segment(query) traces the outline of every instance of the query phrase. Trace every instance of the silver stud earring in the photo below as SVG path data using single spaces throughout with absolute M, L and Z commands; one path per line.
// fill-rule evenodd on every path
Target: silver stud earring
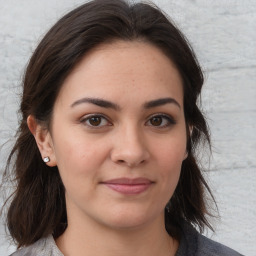
M 47 156 L 48 157 L 44 157 L 43 160 L 46 164 L 47 163 L 50 162 L 50 158 Z

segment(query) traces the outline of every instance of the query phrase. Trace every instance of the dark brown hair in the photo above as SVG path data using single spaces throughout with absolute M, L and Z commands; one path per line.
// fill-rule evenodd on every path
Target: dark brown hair
M 67 222 L 64 188 L 57 167 L 48 167 L 42 160 L 34 138 L 27 127 L 27 117 L 32 114 L 37 121 L 49 127 L 54 103 L 60 89 L 64 81 L 73 69 L 90 50 L 99 44 L 119 40 L 131 41 L 140 40 L 147 42 L 157 47 L 173 61 L 182 76 L 184 89 L 184 110 L 187 129 L 187 146 L 188 158 L 183 161 L 180 179 L 176 189 L 167 207 L 165 214 L 166 229 L 174 238 L 179 238 L 178 228 L 185 220 L 201 229 L 205 226 L 211 227 L 206 218 L 208 213 L 206 196 L 205 192 L 211 193 L 198 165 L 195 155 L 202 140 L 210 142 L 209 133 L 205 119 L 197 105 L 198 98 L 204 81 L 202 71 L 192 50 L 184 36 L 164 14 L 155 6 L 142 3 L 130 4 L 122 0 L 95 0 L 81 6 L 67 14 L 56 23 L 44 37 L 33 54 L 27 67 L 23 82 L 23 92 L 20 109 L 21 117 L 16 143 L 11 151 L 5 172 L 6 176 L 11 169 L 16 181 L 16 189 L 10 199 L 10 205 L 7 216 L 7 224 L 11 235 L 19 247 L 31 244 L 42 237 L 52 234 L 57 237 L 64 232 Z M 190 133 L 189 128 L 194 127 Z

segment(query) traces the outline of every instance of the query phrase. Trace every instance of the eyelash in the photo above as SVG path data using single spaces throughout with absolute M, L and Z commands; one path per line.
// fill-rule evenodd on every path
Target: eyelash
M 98 129 L 102 127 L 108 126 L 112 126 L 112 124 L 110 122 L 104 115 L 100 114 L 91 114 L 86 116 L 82 119 L 81 120 L 80 122 L 85 124 L 87 126 L 92 129 Z M 93 118 L 98 118 L 100 119 L 100 123 L 101 123 L 103 119 L 108 123 L 105 125 L 94 125 L 87 123 L 88 120 L 88 122 L 92 121 Z
M 150 126 L 158 128 L 166 128 L 176 124 L 176 122 L 173 117 L 170 116 L 162 113 L 158 113 L 160 114 L 156 114 L 150 117 L 150 119 L 145 123 L 147 123 L 153 120 L 153 118 L 161 118 L 161 123 L 162 125 L 163 120 L 166 120 L 167 123 L 166 124 L 161 126 L 161 125 L 156 125 L 156 126 L 151 124 Z
M 90 114 L 92 115 L 88 115 L 82 119 L 81 120 L 80 122 L 85 124 L 87 126 L 92 129 L 99 129 L 103 127 L 110 126 L 112 126 L 112 124 L 104 115 L 100 114 Z M 176 121 L 170 116 L 162 113 L 158 113 L 150 117 L 146 123 L 146 125 L 162 129 L 165 128 L 169 127 L 176 124 Z M 161 125 L 152 125 L 152 123 L 150 124 L 154 118 L 160 118 L 161 123 L 159 124 Z M 94 125 L 90 123 L 86 123 L 92 121 L 93 118 L 98 118 L 99 123 L 98 125 Z M 108 123 L 106 124 L 101 125 L 103 119 L 104 120 Z M 163 121 L 164 119 L 166 122 L 166 124 L 162 125 Z

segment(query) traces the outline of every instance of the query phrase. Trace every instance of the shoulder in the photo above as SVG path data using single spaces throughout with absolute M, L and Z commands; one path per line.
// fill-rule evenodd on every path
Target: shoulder
M 182 235 L 179 248 L 176 254 L 176 256 L 184 256 L 188 255 L 192 256 L 242 256 L 242 254 L 240 254 L 232 249 L 224 245 L 214 241 L 202 235 L 191 225 L 187 223 L 183 223 L 185 224 L 182 227 Z
M 18 250 L 9 256 L 46 256 L 44 255 L 51 256 L 63 256 L 63 254 L 61 253 L 56 245 L 54 240 L 52 236 L 51 235 L 45 238 L 42 238 L 33 244 L 26 247 L 24 247 Z
M 241 254 L 228 247 L 224 245 L 214 241 L 200 234 L 198 234 L 198 255 L 220 256 L 242 256 Z

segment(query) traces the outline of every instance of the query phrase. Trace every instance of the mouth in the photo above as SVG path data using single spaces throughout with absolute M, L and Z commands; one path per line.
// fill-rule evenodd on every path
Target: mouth
M 117 179 L 114 179 L 105 181 L 100 183 L 113 190 L 122 194 L 130 195 L 134 195 L 142 193 L 150 188 L 155 182 L 152 181 L 146 178 L 138 178 L 134 179 L 126 178 L 121 178 Z

